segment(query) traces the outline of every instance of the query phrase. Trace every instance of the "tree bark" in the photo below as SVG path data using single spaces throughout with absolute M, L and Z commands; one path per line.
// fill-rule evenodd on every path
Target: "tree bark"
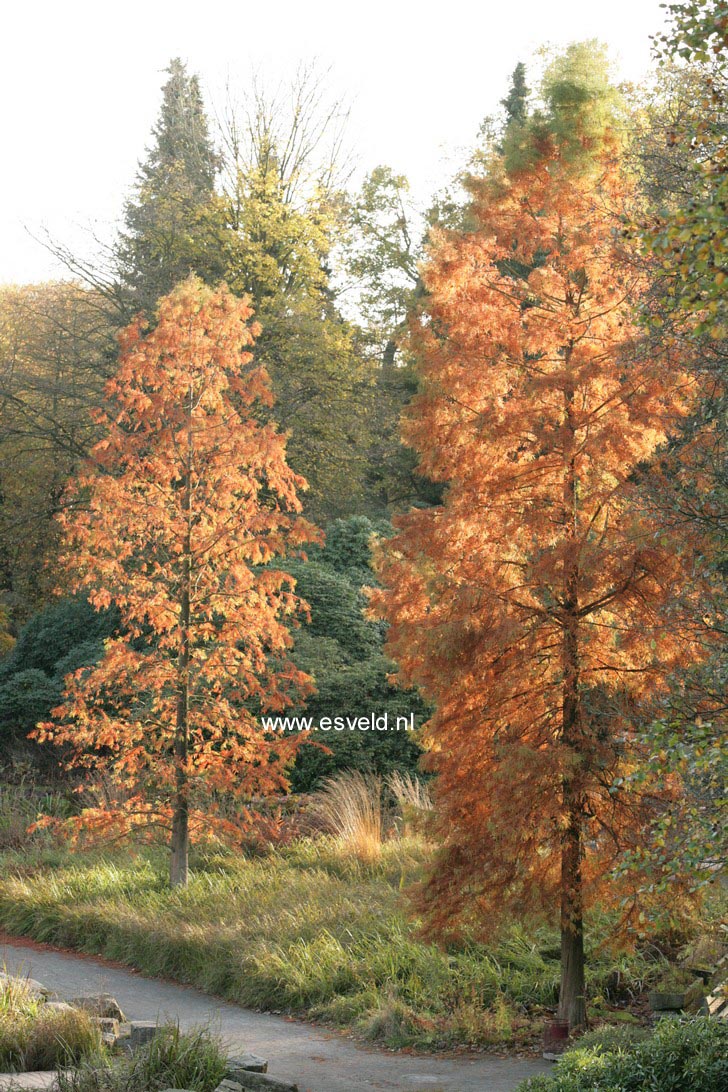
M 561 875 L 561 912 L 560 917 L 561 939 L 561 975 L 557 1018 L 567 1022 L 570 1030 L 585 1028 L 587 1023 L 585 985 L 584 941 L 581 881 L 581 821 L 579 811 L 573 810 L 562 848 Z
M 572 616 L 566 619 L 563 642 L 563 677 L 562 736 L 568 751 L 566 760 L 571 764 L 564 776 L 562 785 L 563 811 L 567 824 L 563 834 L 561 858 L 561 896 L 560 919 L 561 941 L 561 975 L 558 1018 L 568 1022 L 570 1030 L 586 1027 L 586 1019 L 582 879 L 582 842 L 583 800 L 578 783 L 579 774 L 578 759 L 580 721 L 578 621 L 573 615 L 576 605 L 576 568 L 568 577 L 569 600 Z
M 170 886 L 186 886 L 188 882 L 189 840 L 189 790 L 187 769 L 189 729 L 189 687 L 192 557 L 192 480 L 194 449 L 192 422 L 193 391 L 190 387 L 188 399 L 187 463 L 184 483 L 184 509 L 186 520 L 180 602 L 180 645 L 177 663 L 177 709 L 174 741 L 175 785 L 171 839 Z
M 186 886 L 188 881 L 189 836 L 189 808 L 187 771 L 189 688 L 189 590 L 187 586 L 183 591 L 181 616 L 182 640 L 178 665 L 178 693 L 174 748 L 176 782 L 171 840 L 170 882 L 171 886 Z
M 582 830 L 584 802 L 580 784 L 580 751 L 582 743 L 582 713 L 580 705 L 579 590 L 578 480 L 575 456 L 576 447 L 573 414 L 573 389 L 567 385 L 565 397 L 563 525 L 565 533 L 562 658 L 563 685 L 562 694 L 562 742 L 565 748 L 566 767 L 562 782 L 562 803 L 566 826 L 562 837 L 560 926 L 561 936 L 561 977 L 557 1018 L 568 1022 L 570 1031 L 586 1026 L 582 875 Z M 568 369 L 571 353 L 570 346 L 565 358 Z

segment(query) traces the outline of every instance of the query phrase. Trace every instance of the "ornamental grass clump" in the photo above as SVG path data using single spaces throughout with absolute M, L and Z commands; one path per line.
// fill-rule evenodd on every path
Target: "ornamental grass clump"
M 314 800 L 313 810 L 328 832 L 334 836 L 343 848 L 361 861 L 369 862 L 378 859 L 381 852 L 384 828 L 381 778 L 356 772 L 346 773 L 326 781 Z
M 9 978 L 0 980 L 0 1071 L 15 1072 L 47 1070 L 74 1064 L 89 1056 L 98 1055 L 101 1049 L 101 1035 L 98 1027 L 87 1013 L 74 1009 L 57 1009 L 47 1006 L 22 979 Z

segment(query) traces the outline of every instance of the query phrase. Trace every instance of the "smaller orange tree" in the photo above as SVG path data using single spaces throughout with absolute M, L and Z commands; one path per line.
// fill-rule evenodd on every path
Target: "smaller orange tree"
M 122 332 L 119 373 L 106 386 L 107 407 L 95 414 L 105 433 L 70 490 L 63 523 L 65 567 L 74 591 L 84 591 L 98 609 L 115 602 L 122 616 L 120 635 L 108 641 L 100 664 L 67 677 L 63 704 L 53 711 L 54 722 L 39 725 L 37 736 L 69 747 L 69 764 L 114 785 L 114 803 L 84 809 L 78 821 L 79 828 L 124 832 L 139 824 L 171 827 L 171 883 L 186 884 L 191 825 L 225 828 L 219 802 L 232 794 L 243 798 L 281 789 L 298 740 L 268 737 L 259 726 L 255 711 L 281 711 L 310 689 L 310 680 L 289 661 L 289 625 L 306 606 L 295 594 L 295 580 L 272 563 L 320 536 L 302 517 L 298 492 L 306 483 L 287 466 L 284 438 L 259 410 L 272 404 L 268 375 L 249 352 L 258 328 L 250 324 L 251 308 L 223 287 L 213 291 L 191 277 L 159 302 L 156 326 L 148 333 L 140 317 Z

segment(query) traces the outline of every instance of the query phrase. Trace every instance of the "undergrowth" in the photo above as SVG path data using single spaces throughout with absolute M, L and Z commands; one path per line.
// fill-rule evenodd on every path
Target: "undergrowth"
M 518 1086 L 520 1092 L 674 1092 L 723 1092 L 728 1085 L 728 1025 L 723 1021 L 694 1017 L 689 1019 L 662 1018 L 654 1033 L 635 1041 L 633 1037 L 606 1041 L 586 1037 L 557 1062 L 552 1075 L 530 1078 Z
M 39 1001 L 21 979 L 0 979 L 0 1072 L 17 1072 L 52 1069 L 77 1062 L 85 1057 L 98 1054 L 101 1047 L 101 1039 L 98 1027 L 86 1012 L 74 1009 L 64 1010 L 49 1007 Z
M 428 1049 L 464 1044 L 522 1044 L 540 1033 L 546 1012 L 556 1002 L 559 978 L 557 937 L 546 930 L 515 927 L 493 945 L 469 944 L 444 950 L 419 938 L 402 890 L 420 876 L 427 850 L 415 839 L 385 841 L 377 858 L 368 862 L 343 854 L 334 839 L 303 840 L 252 860 L 221 851 L 196 853 L 192 878 L 187 889 L 168 889 L 165 855 L 148 849 L 133 859 L 66 856 L 60 867 L 57 849 L 49 870 L 42 856 L 13 875 L 13 855 L 6 854 L 0 880 L 0 925 L 11 933 L 117 960 L 149 974 L 168 977 L 256 1009 L 289 1011 L 357 1029 L 360 1034 L 395 1046 L 414 1045 Z M 665 963 L 655 951 L 618 956 L 599 949 L 611 926 L 607 918 L 591 922 L 588 985 L 591 997 L 609 998 L 610 983 L 618 982 L 622 997 L 636 996 L 664 972 Z
M 88 1057 L 78 1068 L 64 1071 L 58 1075 L 58 1092 L 156 1092 L 163 1089 L 185 1089 L 191 1092 L 213 1092 L 224 1077 L 227 1067 L 226 1055 L 220 1042 L 205 1029 L 182 1033 L 176 1025 L 170 1025 L 130 1057 L 98 1059 Z

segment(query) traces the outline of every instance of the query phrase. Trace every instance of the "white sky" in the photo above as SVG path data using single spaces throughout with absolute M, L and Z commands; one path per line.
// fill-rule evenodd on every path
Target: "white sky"
M 252 68 L 267 74 L 274 84 L 296 68 L 298 62 L 315 58 L 331 70 L 332 88 L 353 103 L 349 136 L 363 171 L 385 162 L 410 177 L 416 195 L 424 201 L 443 175 L 442 159 L 473 142 L 483 116 L 496 110 L 513 66 L 547 42 L 557 46 L 593 36 L 608 43 L 621 77 L 637 81 L 650 67 L 650 35 L 663 26 L 662 0 L 365 0 L 356 4 L 340 0 L 260 0 L 23 0 L 5 5 L 0 42 L 0 100 L 3 104 L 2 167 L 0 174 L 0 282 L 21 282 L 58 277 L 60 270 L 46 250 L 28 235 L 43 230 L 77 248 L 87 246 L 84 224 L 107 234 L 118 216 L 157 115 L 163 71 L 171 57 L 178 55 L 201 77 L 206 95 L 221 104 L 223 85 L 244 86 Z

